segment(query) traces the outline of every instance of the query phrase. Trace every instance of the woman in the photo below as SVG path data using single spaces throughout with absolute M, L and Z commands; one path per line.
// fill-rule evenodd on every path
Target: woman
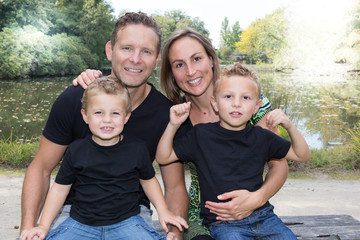
M 183 130 L 185 131 L 200 123 L 215 122 L 219 121 L 219 117 L 215 112 L 210 103 L 210 98 L 213 93 L 213 82 L 219 75 L 220 67 L 216 53 L 208 39 L 194 30 L 188 28 L 180 30 L 174 32 L 166 42 L 162 52 L 161 75 L 160 79 L 162 88 L 170 100 L 176 103 L 187 101 L 191 101 L 191 109 L 189 118 Z M 288 167 L 285 159 L 269 161 L 269 170 L 262 188 L 255 192 L 249 192 L 245 190 L 240 190 L 222 194 L 220 200 L 232 200 L 225 203 L 212 203 L 207 206 L 213 213 L 217 214 L 219 220 L 239 220 L 248 216 L 256 209 L 263 204 L 279 190 L 287 178 Z M 189 162 L 191 177 L 191 183 L 189 191 L 190 204 L 189 205 L 188 220 L 189 228 L 184 235 L 184 239 L 190 239 L 194 240 L 205 239 L 211 239 L 206 227 L 201 225 L 200 212 L 200 196 L 198 180 L 195 164 Z M 266 97 L 262 96 L 263 104 L 257 113 L 252 119 L 252 123 L 266 128 L 266 121 L 264 117 L 271 107 L 269 102 Z

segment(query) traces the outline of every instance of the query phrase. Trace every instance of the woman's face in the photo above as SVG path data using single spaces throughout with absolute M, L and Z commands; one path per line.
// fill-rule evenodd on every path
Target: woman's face
M 175 79 L 176 83 L 181 90 L 190 95 L 199 96 L 203 94 L 208 88 L 212 82 L 213 74 L 212 70 L 213 64 L 213 60 L 207 54 L 204 48 L 201 43 L 194 39 L 190 37 L 184 37 L 175 41 L 169 50 L 169 59 L 173 75 Z

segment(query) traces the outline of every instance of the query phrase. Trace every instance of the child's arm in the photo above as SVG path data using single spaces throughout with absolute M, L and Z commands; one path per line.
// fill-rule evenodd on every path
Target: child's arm
M 168 164 L 178 159 L 173 149 L 173 140 L 176 133 L 178 129 L 184 121 L 188 118 L 190 110 L 190 102 L 181 104 L 175 105 L 170 109 L 170 121 L 167 126 L 158 144 L 156 155 L 156 159 L 159 164 Z
M 72 185 L 63 185 L 54 183 L 49 192 L 47 196 L 42 214 L 40 221 L 39 226 L 34 228 L 29 231 L 26 231 L 21 234 L 20 240 L 29 240 L 36 236 L 41 240 L 45 238 L 49 230 L 52 223 L 58 214 L 60 210 L 63 205 Z
M 140 179 L 140 182 L 144 191 L 146 195 L 157 210 L 160 223 L 165 232 L 168 232 L 167 224 L 171 224 L 175 226 L 181 231 L 182 231 L 182 227 L 183 225 L 186 229 L 188 226 L 186 222 L 183 218 L 179 216 L 175 216 L 172 212 L 169 211 L 164 199 L 162 190 L 161 189 L 160 185 L 156 177 L 154 177 L 148 180 L 144 180 Z
M 291 146 L 285 158 L 290 160 L 302 162 L 308 161 L 311 157 L 311 153 L 309 148 L 305 140 L 294 124 L 291 121 L 285 114 L 282 110 L 276 109 L 269 113 L 267 118 L 267 122 L 270 126 L 275 127 L 279 124 L 284 127 L 287 131 L 291 139 Z

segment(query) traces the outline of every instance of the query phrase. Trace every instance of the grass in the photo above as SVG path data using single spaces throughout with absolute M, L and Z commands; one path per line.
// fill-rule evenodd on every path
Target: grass
M 13 139 L 12 133 L 9 138 L 1 138 L 0 143 L 0 163 L 3 167 L 7 168 L 8 167 L 17 169 L 20 168 L 26 168 L 30 163 L 34 157 L 37 151 L 39 144 L 38 140 L 34 142 L 32 138 L 21 141 L 17 138 Z

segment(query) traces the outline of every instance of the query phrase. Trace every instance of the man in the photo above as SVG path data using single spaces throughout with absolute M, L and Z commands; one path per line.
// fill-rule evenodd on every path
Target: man
M 172 103 L 152 86 L 147 81 L 160 60 L 161 32 L 155 20 L 143 13 L 128 13 L 118 19 L 110 39 L 105 48 L 107 57 L 112 63 L 112 69 L 111 76 L 120 79 L 129 91 L 132 104 L 132 114 L 124 130 L 124 134 L 128 133 L 145 141 L 147 145 L 153 161 L 154 160 L 157 144 L 169 120 L 168 113 Z M 60 161 L 67 147 L 72 141 L 86 136 L 91 133 L 81 117 L 81 98 L 84 90 L 80 87 L 70 86 L 60 95 L 54 103 L 40 141 L 38 152 L 29 167 L 25 176 L 22 195 L 22 222 L 21 231 L 25 231 L 35 226 L 42 209 L 50 184 L 50 175 L 52 171 Z M 185 218 L 188 205 L 187 195 L 181 163 L 160 167 L 165 187 L 165 197 L 170 210 L 174 213 Z M 140 202 L 142 215 L 147 222 L 151 222 L 151 213 L 149 201 L 143 193 Z M 174 232 L 177 238 L 181 239 L 180 232 Z M 66 203 L 71 204 L 71 192 Z

